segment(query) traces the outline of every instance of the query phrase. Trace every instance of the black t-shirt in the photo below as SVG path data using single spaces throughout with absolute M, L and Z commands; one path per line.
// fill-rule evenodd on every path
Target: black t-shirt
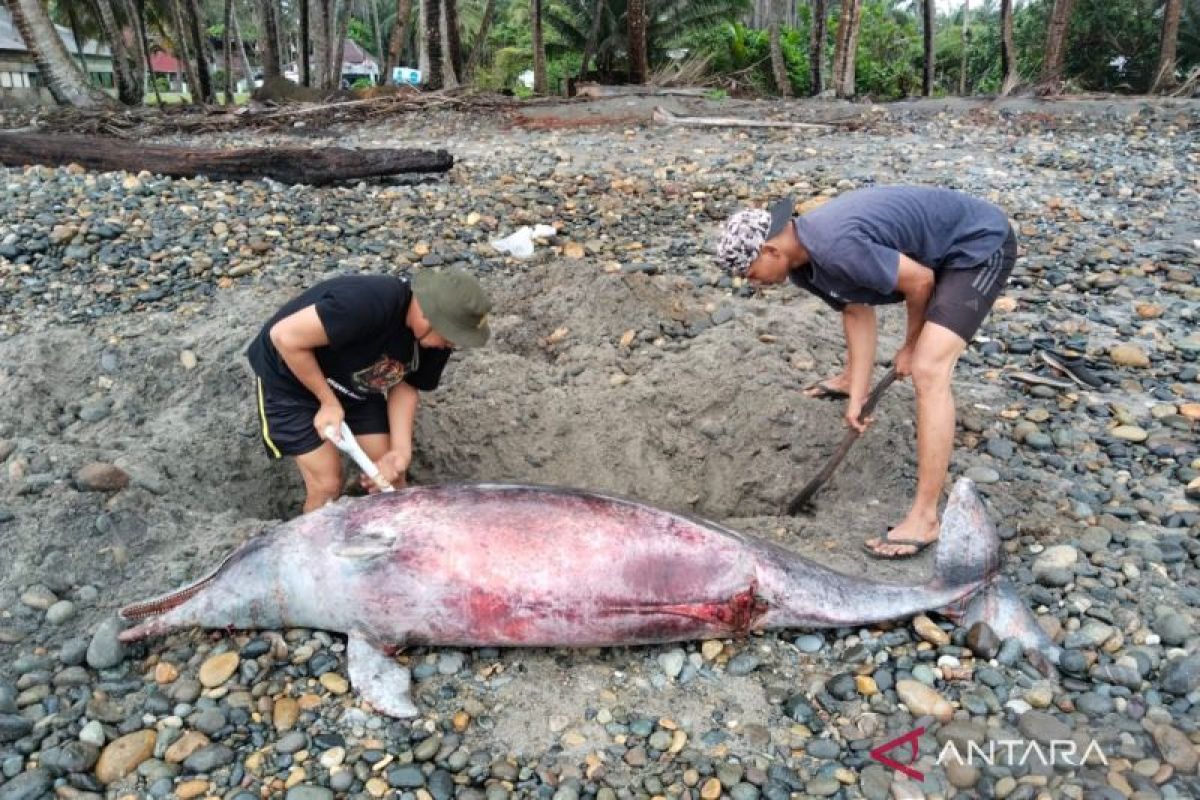
M 436 389 L 451 351 L 447 349 L 420 347 L 405 321 L 412 295 L 410 283 L 394 276 L 380 275 L 351 275 L 333 278 L 315 285 L 284 305 L 263 327 L 246 352 L 252 366 L 265 385 L 276 391 L 311 399 L 311 392 L 295 377 L 270 340 L 270 328 L 280 320 L 310 305 L 314 306 L 331 344 L 314 350 L 322 372 L 342 402 L 385 398 L 389 388 L 402 380 L 417 389 L 426 391 Z

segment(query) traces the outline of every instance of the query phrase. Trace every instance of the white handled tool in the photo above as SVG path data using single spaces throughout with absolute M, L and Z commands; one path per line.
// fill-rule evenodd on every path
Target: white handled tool
M 335 432 L 333 426 L 327 426 L 324 431 L 327 439 L 333 442 L 340 451 L 350 456 L 357 465 L 382 492 L 391 492 L 395 490 L 390 483 L 383 478 L 378 468 L 357 442 L 348 425 L 343 420 L 340 430 L 340 437 L 335 436 Z

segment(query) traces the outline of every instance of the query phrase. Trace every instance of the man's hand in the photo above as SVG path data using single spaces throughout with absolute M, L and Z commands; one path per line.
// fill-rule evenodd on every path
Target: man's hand
M 383 455 L 376 463 L 382 478 L 389 482 L 394 488 L 403 488 L 406 484 L 406 473 L 411 461 L 411 451 L 406 450 L 392 449 Z M 372 483 L 367 489 L 372 492 L 379 490 Z
M 909 345 L 905 345 L 898 350 L 894 356 L 893 363 L 896 371 L 897 377 L 907 377 L 911 375 L 913 354 L 914 348 Z
M 322 440 L 326 439 L 326 427 L 333 427 L 335 439 L 341 437 L 340 428 L 344 418 L 344 410 L 339 402 L 333 400 L 332 402 L 322 403 L 314 419 L 314 425 Z
M 864 420 L 860 422 L 859 418 L 865 403 L 865 399 L 852 397 L 847 403 L 845 415 L 846 424 L 861 434 L 873 421 L 873 417 L 868 417 Z

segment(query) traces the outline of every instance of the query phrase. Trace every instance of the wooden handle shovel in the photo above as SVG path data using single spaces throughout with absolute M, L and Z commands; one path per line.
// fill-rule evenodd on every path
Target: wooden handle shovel
M 793 516 L 810 507 L 811 499 L 832 475 L 860 434 L 858 430 L 850 428 L 833 454 L 818 474 L 803 487 L 790 503 L 787 510 L 788 514 Z M 893 366 L 880 380 L 868 396 L 858 417 L 861 422 L 871 415 L 879 400 L 888 387 L 894 382 L 897 376 Z

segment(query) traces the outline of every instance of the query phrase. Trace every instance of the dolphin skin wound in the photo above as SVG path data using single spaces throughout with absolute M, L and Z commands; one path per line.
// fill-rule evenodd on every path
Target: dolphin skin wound
M 745 635 L 755 629 L 858 626 L 934 610 L 956 619 L 988 621 L 1001 637 L 1016 636 L 1027 646 L 1053 653 L 1051 642 L 999 573 L 999 539 L 969 479 L 955 485 L 943 516 L 932 581 L 921 586 L 886 583 L 832 571 L 779 546 L 697 518 L 661 510 L 634 501 L 571 489 L 527 485 L 451 484 L 420 487 L 339 502 L 300 517 L 246 542 L 205 578 L 165 595 L 126 606 L 119 615 L 138 624 L 120 635 L 125 642 L 188 627 L 255 629 L 306 627 L 346 634 L 349 677 L 359 695 L 381 712 L 402 718 L 416 715 L 408 671 L 389 655 L 404 646 L 619 646 Z

